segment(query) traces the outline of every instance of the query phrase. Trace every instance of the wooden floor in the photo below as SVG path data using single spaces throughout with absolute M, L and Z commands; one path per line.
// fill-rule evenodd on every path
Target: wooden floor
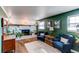
M 38 53 L 46 52 L 49 53 L 61 53 L 59 50 L 53 47 L 52 47 L 45 43 L 37 40 L 37 38 L 31 38 L 29 39 L 24 39 L 16 41 L 16 46 L 15 53 L 31 53 L 29 52 Z M 36 49 L 33 49 L 35 45 Z M 30 48 L 29 49 L 29 47 L 30 47 Z M 39 50 L 39 48 L 40 48 L 40 49 Z M 33 50 L 33 51 L 32 52 L 32 50 Z M 43 50 L 43 51 L 42 52 L 42 50 Z
M 16 45 L 15 43 L 16 48 L 15 49 L 15 53 L 28 53 L 28 52 L 24 44 L 27 43 L 34 42 L 32 41 L 37 41 L 37 38 L 35 37 L 36 38 L 24 39 L 16 41 Z
M 46 41 L 45 43 L 41 41 L 37 40 L 37 36 L 35 35 L 31 35 L 29 36 L 22 36 L 21 38 L 14 40 L 15 42 L 15 49 L 9 52 L 11 53 L 15 53 L 13 52 L 18 53 L 46 53 L 44 52 L 49 53 L 54 53 L 59 52 L 57 53 L 61 52 L 55 48 L 50 46 L 51 45 L 46 44 Z M 9 43 L 9 45 L 10 45 L 10 44 Z M 12 46 L 13 48 L 13 45 Z

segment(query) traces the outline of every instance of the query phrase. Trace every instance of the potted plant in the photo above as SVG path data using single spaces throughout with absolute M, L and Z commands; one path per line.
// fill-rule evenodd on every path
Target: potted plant
M 20 39 L 22 35 L 23 34 L 19 32 L 17 33 L 16 34 L 16 40 L 20 40 Z

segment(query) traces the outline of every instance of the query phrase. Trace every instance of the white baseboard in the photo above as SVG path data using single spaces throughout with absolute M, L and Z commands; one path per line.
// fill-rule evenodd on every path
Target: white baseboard
M 72 49 L 71 48 L 71 52 L 75 53 L 79 53 L 79 52 Z

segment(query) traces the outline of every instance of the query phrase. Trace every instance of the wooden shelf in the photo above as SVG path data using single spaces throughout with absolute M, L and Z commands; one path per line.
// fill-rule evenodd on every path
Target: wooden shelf
M 45 38 L 45 43 L 51 46 L 53 46 L 53 41 L 51 40 L 55 37 L 54 36 L 46 35 Z

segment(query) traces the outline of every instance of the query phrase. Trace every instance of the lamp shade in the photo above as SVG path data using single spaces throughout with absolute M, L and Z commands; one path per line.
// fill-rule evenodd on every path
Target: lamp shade
M 50 27 L 50 31 L 53 31 L 55 29 L 52 27 Z

